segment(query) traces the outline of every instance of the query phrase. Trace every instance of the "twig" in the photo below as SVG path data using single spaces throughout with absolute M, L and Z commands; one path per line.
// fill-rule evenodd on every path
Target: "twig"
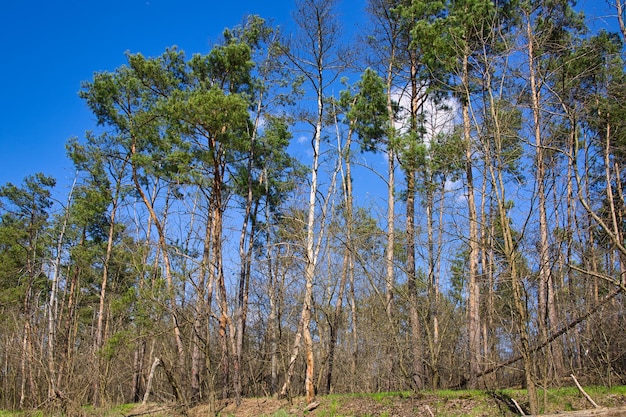
M 596 408 L 600 408 L 600 406 L 587 394 L 579 383 L 574 375 L 574 374 L 569 375 L 571 376 L 580 392 L 584 395 L 587 400 Z

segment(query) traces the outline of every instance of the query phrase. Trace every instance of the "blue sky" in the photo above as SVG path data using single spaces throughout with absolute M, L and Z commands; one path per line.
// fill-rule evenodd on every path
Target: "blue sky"
M 240 0 L 236 1 L 188 0 L 61 0 L 51 1 L 5 0 L 0 3 L 0 40 L 4 48 L 0 74 L 2 85 L 0 97 L 0 185 L 10 181 L 18 185 L 25 176 L 40 172 L 57 177 L 59 187 L 69 186 L 74 175 L 71 162 L 66 158 L 65 143 L 69 137 L 83 137 L 85 131 L 95 127 L 94 119 L 78 95 L 81 82 L 91 80 L 95 71 L 112 71 L 125 63 L 125 51 L 140 52 L 146 56 L 158 56 L 168 47 L 176 45 L 190 56 L 194 53 L 207 53 L 225 28 L 241 24 L 245 15 L 257 14 L 281 26 L 288 25 L 294 4 L 293 0 Z M 351 0 L 343 2 L 343 8 L 353 7 L 357 10 L 365 5 L 365 1 Z
M 25 176 L 40 172 L 56 177 L 60 188 L 68 187 L 74 175 L 72 166 L 65 154 L 65 143 L 69 137 L 83 137 L 85 131 L 95 127 L 94 120 L 77 94 L 82 81 L 91 80 L 94 72 L 106 70 L 111 71 L 125 63 L 124 51 L 139 52 L 147 56 L 157 56 L 170 46 L 176 45 L 188 54 L 208 52 L 225 28 L 240 24 L 246 14 L 258 14 L 273 21 L 277 25 L 289 25 L 293 0 L 240 0 L 236 1 L 154 0 L 60 0 L 52 1 L 4 0 L 0 6 L 0 40 L 5 49 L 0 67 L 1 92 L 0 97 L 0 185 L 10 182 L 19 184 Z M 366 3 L 362 0 L 342 0 L 340 16 L 345 29 L 353 30 Z M 606 15 L 607 5 L 606 0 L 581 0 L 578 5 L 586 9 L 588 15 Z M 595 22 L 604 27 L 605 22 Z

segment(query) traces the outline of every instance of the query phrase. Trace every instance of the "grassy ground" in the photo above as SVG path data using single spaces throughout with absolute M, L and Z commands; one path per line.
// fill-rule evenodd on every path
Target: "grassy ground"
M 232 403 L 204 404 L 188 409 L 170 404 L 148 404 L 144 406 L 128 404 L 106 409 L 94 409 L 90 408 L 68 409 L 64 412 L 46 413 L 40 411 L 16 413 L 0 412 L 0 417 L 41 417 L 50 415 L 61 416 L 124 417 L 203 417 L 208 416 L 231 417 L 294 417 L 298 416 L 323 417 L 345 417 L 350 416 L 371 417 L 378 416 L 387 417 L 420 416 L 444 417 L 515 416 L 521 415 L 515 403 L 527 414 L 528 403 L 525 390 L 506 389 L 496 391 L 458 390 L 425 391 L 418 393 L 403 392 L 366 394 L 348 394 L 321 396 L 317 399 L 320 403 L 315 409 L 307 411 L 303 398 L 294 398 L 290 401 L 271 398 L 246 398 L 239 407 Z M 593 408 L 576 388 L 552 389 L 541 393 L 542 413 L 553 413 L 588 409 Z M 598 387 L 585 388 L 587 392 L 599 406 L 607 407 L 626 406 L 626 386 L 612 388 Z
M 517 408 L 515 401 L 523 409 L 524 413 L 528 414 L 528 403 L 525 390 L 476 391 L 472 390 L 441 390 L 436 392 L 426 391 L 417 394 L 408 392 L 364 394 L 329 395 L 318 398 L 319 406 L 311 411 L 305 411 L 306 405 L 302 398 L 295 398 L 291 401 L 268 398 L 247 399 L 238 407 L 233 404 L 221 404 L 217 414 L 221 417 L 251 417 L 255 416 L 276 417 L 293 417 L 300 416 L 323 417 L 336 417 L 349 416 L 372 417 L 432 416 L 443 417 L 464 416 L 468 417 L 517 416 L 521 414 Z M 542 412 L 547 413 L 588 409 L 592 407 L 576 388 L 562 388 L 547 391 L 542 397 Z M 606 407 L 626 406 L 626 387 L 616 387 L 611 389 L 600 387 L 590 387 L 586 392 L 600 405 Z M 187 411 L 187 416 L 192 417 L 214 415 L 215 411 L 207 405 L 202 405 Z

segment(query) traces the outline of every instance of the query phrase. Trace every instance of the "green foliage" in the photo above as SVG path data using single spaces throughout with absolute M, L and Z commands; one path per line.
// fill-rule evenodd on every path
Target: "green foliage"
M 21 187 L 8 183 L 0 188 L 0 300 L 4 303 L 24 303 L 24 308 L 29 308 L 29 300 L 31 292 L 38 295 L 44 294 L 48 286 L 48 281 L 43 269 L 50 256 L 49 211 L 52 206 L 51 191 L 55 184 L 55 180 L 42 174 L 26 177 Z
M 626 94 L 626 72 L 624 72 L 624 62 L 619 53 L 623 46 L 621 41 L 613 34 L 601 32 L 584 43 L 568 57 L 568 74 L 564 75 L 570 81 L 575 101 L 571 105 L 585 106 L 588 116 L 586 120 L 595 134 L 592 138 L 599 148 L 604 147 L 604 142 L 609 128 L 611 136 L 611 152 L 623 163 L 626 159 L 626 144 L 624 140 L 626 132 L 626 114 L 623 104 Z
M 119 355 L 120 351 L 125 352 L 133 334 L 129 331 L 120 331 L 108 337 L 104 345 L 99 353 L 104 358 L 109 361 Z
M 250 75 L 250 71 L 254 64 L 251 60 L 251 46 L 247 43 L 241 41 L 235 37 L 233 37 L 231 32 L 225 32 L 226 43 L 213 48 L 207 57 L 207 71 L 215 77 L 214 81 L 216 85 L 230 93 L 239 93 L 245 91 L 245 87 L 249 85 L 251 80 Z
M 440 181 L 452 180 L 453 181 L 457 179 L 464 168 L 464 144 L 460 132 L 457 130 L 452 132 L 440 132 L 430 139 L 428 149 L 428 160 L 429 166 L 434 178 L 439 177 Z
M 354 93 L 348 89 L 341 92 L 340 106 L 346 113 L 346 118 L 350 127 L 358 134 L 361 140 L 361 149 L 365 151 L 376 151 L 380 143 L 385 141 L 392 135 L 389 124 L 392 119 L 387 108 L 387 94 L 384 81 L 372 68 L 367 68 L 363 73 L 354 88 Z
M 450 266 L 450 272 L 451 276 L 450 278 L 451 286 L 449 292 L 449 297 L 457 304 L 461 306 L 465 306 L 465 298 L 464 293 L 466 286 L 469 253 L 466 249 L 462 251 L 457 251 L 452 260 Z
M 445 1 L 413 1 L 406 5 L 401 3 L 396 10 L 403 17 L 410 32 L 410 48 L 415 48 L 421 56 L 422 63 L 430 70 L 432 75 L 436 78 L 435 74 L 443 75 L 441 71 L 446 67 L 441 65 L 445 62 L 441 59 L 443 55 L 441 52 L 447 48 L 446 39 L 442 34 L 444 34 L 448 23 L 445 18 L 447 10 L 447 6 Z
M 291 137 L 287 122 L 283 117 L 268 115 L 262 130 L 254 141 L 250 143 L 250 148 L 247 153 L 247 157 L 240 162 L 233 164 L 233 189 L 236 194 L 243 197 L 247 195 L 249 186 L 251 187 L 253 200 L 256 204 L 265 198 L 271 212 L 275 214 L 288 194 L 293 191 L 305 174 L 305 167 L 287 152 Z M 246 158 L 252 158 L 251 162 Z

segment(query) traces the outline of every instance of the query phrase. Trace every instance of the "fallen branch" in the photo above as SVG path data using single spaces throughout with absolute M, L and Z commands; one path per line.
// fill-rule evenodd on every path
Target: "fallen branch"
M 523 410 L 520 406 L 515 399 L 511 398 L 512 403 L 513 402 L 517 409 L 520 413 L 521 416 L 525 416 L 526 415 Z
M 625 415 L 626 411 L 626 407 L 608 408 L 603 407 L 601 408 L 596 408 L 588 410 L 584 410 L 568 412 L 560 412 L 556 414 L 550 414 L 540 415 L 540 417 L 608 417 L 621 416 Z
M 316 408 L 320 405 L 320 403 L 319 401 L 315 401 L 306 406 L 303 411 L 307 412 L 310 411 L 314 410 Z
M 573 374 L 569 375 L 571 376 L 575 383 L 578 389 L 591 404 L 596 408 L 600 408 L 600 406 L 587 394 L 579 383 L 576 378 Z

